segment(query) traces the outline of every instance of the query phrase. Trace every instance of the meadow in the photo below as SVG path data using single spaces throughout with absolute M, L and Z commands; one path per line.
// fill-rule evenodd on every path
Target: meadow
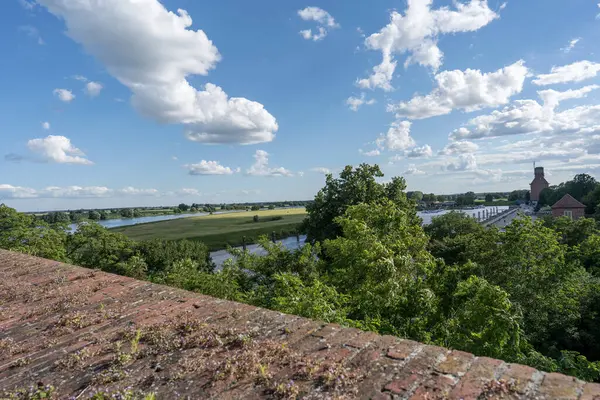
M 134 240 L 147 240 L 152 239 L 179 240 L 183 239 L 203 241 L 211 250 L 225 249 L 228 245 L 237 246 L 256 242 L 261 235 L 271 236 L 274 231 L 277 238 L 286 237 L 296 234 L 299 226 L 307 214 L 304 208 L 293 208 L 258 211 L 247 211 L 182 218 L 181 219 L 155 222 L 115 228 L 111 229 L 112 232 L 122 233 Z M 254 216 L 258 216 L 258 222 L 254 221 Z

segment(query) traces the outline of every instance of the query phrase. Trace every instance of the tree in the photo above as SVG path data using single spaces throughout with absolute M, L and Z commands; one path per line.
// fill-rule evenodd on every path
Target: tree
M 3 204 L 0 204 L 0 248 L 21 252 L 32 255 L 60 261 L 66 261 L 65 247 L 66 233 L 66 224 L 62 223 L 50 224 L 42 220 L 37 220 L 34 216 L 21 213 Z
M 268 206 L 269 211 L 270 210 L 274 210 L 275 209 L 275 205 L 272 204 Z
M 89 219 L 94 221 L 99 220 L 101 219 L 101 215 L 98 211 L 92 210 L 90 212 L 89 210 L 88 217 Z
M 252 211 L 258 211 L 262 208 L 258 205 L 253 205 L 251 208 Z
M 258 215 L 254 215 L 253 218 L 253 222 L 259 222 L 259 217 Z
M 409 198 L 417 203 L 418 203 L 423 200 L 425 200 L 424 198 L 424 194 L 420 191 L 414 191 L 412 192 L 408 192 L 407 194 Z M 429 201 L 431 201 L 431 197 L 428 196 Z
M 189 210 L 190 206 L 183 203 L 182 203 L 178 205 L 178 208 L 179 210 L 184 212 Z
M 485 198 L 485 202 L 486 202 L 490 203 L 494 201 L 494 196 L 491 194 L 486 194 Z
M 129 208 L 125 208 L 120 210 L 120 215 L 124 218 L 133 218 L 134 216 L 133 210 Z
M 324 245 L 328 258 L 327 270 L 330 276 L 329 280 L 339 292 L 349 295 L 350 318 L 363 321 L 378 320 L 382 331 L 424 340 L 429 338 L 428 327 L 431 322 L 429 317 L 436 313 L 436 301 L 427 287 L 426 280 L 433 270 L 435 262 L 432 256 L 426 250 L 428 240 L 419 222 L 412 217 L 413 209 L 400 207 L 389 198 L 370 204 L 364 203 L 348 207 L 344 215 L 335 219 L 342 230 L 342 235 L 332 240 L 325 240 Z
M 410 220 L 417 222 L 416 212 L 404 192 L 406 185 L 404 179 L 395 177 L 388 183 L 379 183 L 376 179 L 384 176 L 378 165 L 362 164 L 356 168 L 347 165 L 337 179 L 331 174 L 327 175 L 325 187 L 320 190 L 315 197 L 313 202 L 307 205 L 307 217 L 304 221 L 302 229 L 307 233 L 307 242 L 323 241 L 328 238 L 335 238 L 341 234 L 342 229 L 335 219 L 343 215 L 348 207 L 362 203 L 373 204 L 387 199 L 392 201 L 398 206 L 410 212 Z

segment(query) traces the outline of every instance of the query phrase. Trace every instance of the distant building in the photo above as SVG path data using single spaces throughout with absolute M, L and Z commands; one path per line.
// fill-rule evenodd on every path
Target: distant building
M 553 205 L 552 206 L 552 216 L 557 217 L 566 216 L 572 219 L 576 219 L 584 217 L 585 205 L 578 201 L 569 194 L 565 194 L 562 198 Z
M 544 167 L 535 167 L 534 172 L 534 179 L 530 185 L 530 198 L 531 202 L 535 204 L 539 201 L 539 197 L 542 190 L 549 187 L 549 184 L 544 177 Z

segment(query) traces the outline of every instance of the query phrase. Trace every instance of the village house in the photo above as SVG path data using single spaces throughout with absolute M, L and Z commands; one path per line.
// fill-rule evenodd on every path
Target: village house
M 553 205 L 552 206 L 552 216 L 557 217 L 566 216 L 572 219 L 577 219 L 585 216 L 584 215 L 585 205 L 578 201 L 573 197 L 569 194 L 565 194 L 562 198 Z

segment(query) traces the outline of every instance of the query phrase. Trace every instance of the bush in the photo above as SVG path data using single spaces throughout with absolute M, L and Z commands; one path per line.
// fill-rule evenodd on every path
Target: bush
M 258 215 L 254 215 L 253 218 L 253 222 L 259 222 L 259 217 Z

